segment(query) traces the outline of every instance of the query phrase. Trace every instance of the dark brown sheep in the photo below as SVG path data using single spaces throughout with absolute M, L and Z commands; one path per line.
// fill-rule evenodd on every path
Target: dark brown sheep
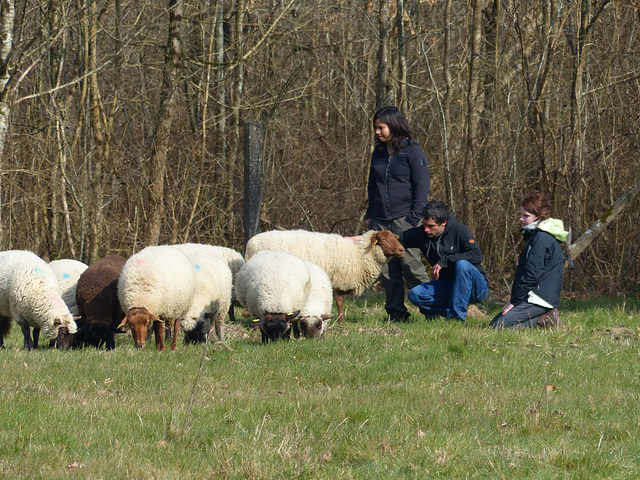
M 77 321 L 78 329 L 74 343 L 78 345 L 91 345 L 98 348 L 104 345 L 107 350 L 115 348 L 115 333 L 125 333 L 117 328 L 124 314 L 120 307 L 117 292 L 118 278 L 127 259 L 119 256 L 108 256 L 94 262 L 83 272 L 78 281 L 76 292 L 76 298 L 79 312 L 81 319 Z

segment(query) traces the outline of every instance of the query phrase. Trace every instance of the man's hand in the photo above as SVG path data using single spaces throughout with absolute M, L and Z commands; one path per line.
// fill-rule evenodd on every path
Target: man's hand
M 432 268 L 431 277 L 432 280 L 438 280 L 440 271 L 442 268 L 440 264 L 436 263 Z

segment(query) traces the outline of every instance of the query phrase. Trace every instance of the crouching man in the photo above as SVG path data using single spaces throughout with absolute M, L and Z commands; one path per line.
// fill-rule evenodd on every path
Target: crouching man
M 467 227 L 458 221 L 451 215 L 448 207 L 442 201 L 429 201 L 422 212 L 422 225 L 402 232 L 399 239 L 405 248 L 419 248 L 431 266 L 431 281 L 419 285 L 409 290 L 408 299 L 418 307 L 428 320 L 440 316 L 456 320 L 465 321 L 468 305 L 478 303 L 487 297 L 489 289 L 486 273 L 481 264 L 482 256 L 479 246 Z

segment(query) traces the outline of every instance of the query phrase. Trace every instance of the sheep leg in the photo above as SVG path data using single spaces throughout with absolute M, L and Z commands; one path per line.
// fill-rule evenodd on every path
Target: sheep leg
M 344 304 L 344 294 L 338 290 L 334 290 L 334 295 L 336 303 L 338 315 L 338 323 L 343 323 L 345 319 L 343 304 Z
M 214 322 L 216 335 L 218 340 L 218 341 L 223 342 L 224 340 L 224 328 L 223 330 L 224 317 L 225 313 L 223 312 L 218 312 L 216 315 Z M 233 307 L 232 305 L 231 310 Z
M 177 346 L 177 342 L 179 327 L 180 323 L 179 319 L 174 321 L 173 330 L 173 337 L 171 345 L 171 351 L 175 350 Z
M 11 325 L 11 319 L 10 317 L 0 316 L 0 348 L 4 348 L 4 337 L 9 333 Z
M 33 348 L 37 350 L 39 338 L 41 329 L 37 327 L 36 327 L 34 328 L 33 329 Z
M 159 351 L 165 351 L 164 336 L 164 322 L 158 321 L 154 321 L 153 323 L 155 335 L 156 345 L 156 349 Z
M 21 328 L 24 338 L 24 350 L 29 350 L 29 351 L 33 349 L 33 344 L 31 336 L 30 328 L 28 324 L 21 324 Z

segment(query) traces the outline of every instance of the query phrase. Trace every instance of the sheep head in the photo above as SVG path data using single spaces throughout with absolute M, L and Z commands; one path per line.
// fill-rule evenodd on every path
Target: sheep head
M 322 336 L 324 332 L 324 322 L 334 317 L 336 315 L 324 314 L 319 317 L 302 317 L 293 323 L 293 327 L 294 335 L 297 336 L 302 335 L 309 338 L 318 338 Z
M 146 338 L 150 328 L 154 321 L 161 322 L 163 321 L 151 313 L 145 308 L 131 308 L 118 327 L 119 329 L 128 324 L 132 334 L 136 348 L 144 348 Z
M 115 333 L 126 333 L 119 328 L 115 328 L 111 325 L 103 322 L 92 322 L 86 324 L 78 330 L 77 335 L 80 343 L 93 346 L 99 348 L 104 345 L 107 350 L 115 349 Z
M 65 350 L 69 350 L 71 348 L 73 339 L 73 334 L 69 332 L 69 328 L 66 326 L 60 326 L 58 329 L 58 334 L 56 338 L 52 341 L 57 349 Z
M 373 233 L 372 244 L 379 246 L 386 257 L 402 257 L 404 254 L 404 248 L 398 240 L 399 236 L 394 234 L 388 230 L 384 230 Z
M 253 326 L 259 326 L 262 334 L 262 342 L 266 343 L 288 337 L 290 333 L 291 324 L 292 320 L 298 316 L 300 312 L 300 309 L 292 313 L 264 313 L 260 319 L 254 321 Z

